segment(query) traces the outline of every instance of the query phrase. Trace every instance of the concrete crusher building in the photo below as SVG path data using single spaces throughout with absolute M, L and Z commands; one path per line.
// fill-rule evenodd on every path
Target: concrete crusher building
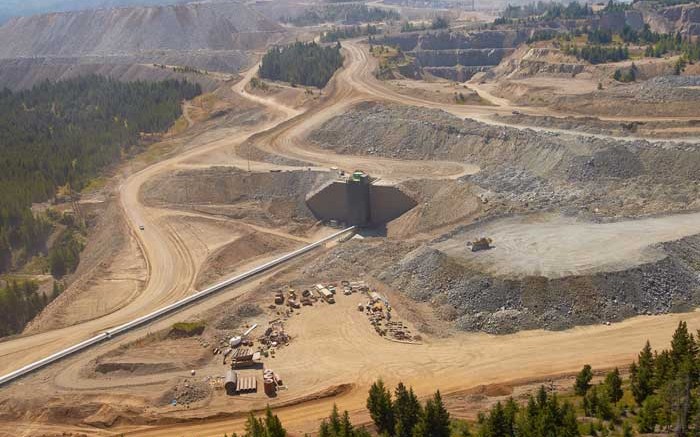
M 378 185 L 365 173 L 361 171 L 355 171 L 350 176 L 343 180 L 332 181 L 308 196 L 306 203 L 317 219 L 325 221 L 335 220 L 349 225 L 366 226 L 380 225 L 396 218 L 416 206 L 416 202 L 397 187 L 389 185 Z

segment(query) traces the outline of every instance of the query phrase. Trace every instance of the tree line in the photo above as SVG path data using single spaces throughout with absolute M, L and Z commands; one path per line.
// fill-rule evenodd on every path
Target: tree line
M 651 57 L 661 57 L 670 53 L 675 53 L 679 54 L 687 61 L 696 61 L 700 60 L 700 41 L 693 41 L 688 38 L 683 38 L 680 33 L 668 34 L 657 35 L 654 44 L 648 46 L 645 51 L 645 55 Z
M 630 379 L 631 391 L 639 410 L 639 432 L 654 432 L 658 430 L 673 431 L 676 436 L 683 437 L 689 435 L 691 430 L 695 436 L 700 430 L 700 397 L 698 391 L 700 387 L 700 331 L 696 337 L 689 333 L 686 322 L 680 323 L 672 338 L 670 350 L 653 351 L 648 341 L 630 367 Z
M 36 282 L 32 281 L 12 281 L 4 287 L 0 287 L 0 337 L 11 335 L 21 332 L 29 321 L 30 321 L 47 305 L 63 291 L 62 287 L 56 282 L 54 282 L 52 294 L 49 295 L 38 292 L 39 288 Z
M 456 429 L 458 437 L 466 437 L 471 436 L 464 424 L 455 427 L 438 391 L 422 405 L 412 390 L 399 382 L 393 395 L 380 378 L 370 387 L 366 404 L 376 430 L 381 436 L 400 437 L 451 437 Z M 354 426 L 350 420 L 348 411 L 341 413 L 335 404 L 328 418 L 323 419 L 319 426 L 318 437 L 369 437 L 373 435 L 366 428 Z M 287 433 L 278 417 L 274 415 L 268 405 L 263 417 L 256 417 L 251 412 L 246 420 L 244 437 L 285 437 Z M 238 437 L 235 432 L 230 437 Z
M 500 24 L 505 24 L 507 20 L 520 19 L 535 16 L 541 16 L 546 19 L 564 18 L 565 19 L 574 19 L 585 18 L 593 15 L 592 9 L 585 3 L 580 3 L 573 1 L 565 5 L 558 2 L 551 2 L 537 1 L 539 2 L 518 6 L 514 6 L 509 4 L 501 15 L 501 18 L 506 19 Z
M 259 73 L 260 77 L 268 79 L 289 82 L 294 86 L 298 84 L 322 88 L 326 85 L 337 69 L 342 66 L 343 58 L 340 52 L 341 47 L 339 43 L 329 46 L 320 45 L 314 42 L 296 42 L 289 45 L 272 47 L 263 57 Z
M 322 32 L 320 37 L 320 41 L 325 43 L 332 42 L 337 42 L 342 39 L 355 38 L 361 36 L 376 35 L 379 31 L 376 25 L 368 24 L 365 26 L 360 26 L 356 25 L 354 26 L 334 27 L 330 30 Z
M 535 396 L 529 394 L 526 406 L 520 406 L 510 397 L 503 405 L 500 401 L 486 414 L 479 414 L 478 421 L 480 428 L 477 435 L 479 437 L 577 437 L 581 435 L 579 429 L 575 411 L 573 405 L 569 402 L 561 402 L 556 394 L 549 394 L 542 385 Z
M 596 44 L 587 44 L 579 48 L 574 44 L 564 44 L 562 47 L 562 52 L 568 55 L 574 56 L 578 59 L 582 59 L 594 64 L 617 62 L 624 60 L 629 59 L 629 49 L 625 46 L 620 45 L 612 46 L 607 46 Z
M 181 100 L 192 98 L 201 93 L 199 85 L 173 80 L 154 83 L 140 82 L 126 83 L 94 75 L 57 82 L 44 82 L 26 91 L 14 92 L 7 89 L 0 92 L 0 273 L 13 267 L 13 254 L 23 254 L 25 259 L 33 254 L 45 251 L 45 243 L 52 227 L 48 217 L 33 214 L 30 208 L 31 204 L 48 200 L 56 195 L 58 187 L 66 186 L 71 191 L 79 190 L 104 167 L 118 161 L 124 153 L 132 151 L 139 145 L 142 133 L 164 132 L 181 114 Z
M 363 4 L 344 4 L 340 5 L 332 4 L 317 7 L 307 8 L 301 14 L 294 16 L 283 17 L 281 21 L 300 27 L 317 25 L 323 23 L 339 22 L 343 24 L 353 25 L 355 24 L 377 22 L 392 20 L 397 20 L 401 17 L 397 12 L 391 9 L 386 9 L 373 7 L 369 7 Z

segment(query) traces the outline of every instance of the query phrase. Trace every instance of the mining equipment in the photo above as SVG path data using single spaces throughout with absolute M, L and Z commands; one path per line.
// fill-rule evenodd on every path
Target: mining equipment
M 471 241 L 466 244 L 471 247 L 471 251 L 474 252 L 491 249 L 493 246 L 491 245 L 492 239 L 484 237 Z

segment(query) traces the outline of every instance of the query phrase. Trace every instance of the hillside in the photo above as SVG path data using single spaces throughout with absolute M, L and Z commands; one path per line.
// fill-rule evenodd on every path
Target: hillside
M 166 6 L 89 10 L 15 18 L 0 28 L 0 39 L 4 43 L 0 49 L 0 58 L 34 57 L 39 56 L 79 56 L 94 55 L 109 56 L 171 50 L 187 51 L 194 50 L 242 50 L 258 47 L 265 42 L 267 33 L 280 31 L 279 27 L 242 4 L 235 2 L 208 3 Z
M 186 3 L 186 0 L 36 0 L 29 2 L 18 0 L 4 0 L 0 6 L 0 25 L 13 17 L 20 16 L 25 16 L 50 12 L 73 11 L 87 9 L 105 8 L 131 6 L 141 6 L 165 4 L 169 4 Z
M 278 40 L 283 28 L 241 3 L 229 1 L 217 3 L 196 3 L 176 5 L 74 11 L 15 18 L 0 27 L 0 60 L 16 60 L 30 58 L 44 70 L 51 65 L 58 75 L 64 75 L 65 65 L 82 74 L 85 64 L 93 64 L 85 74 L 94 70 L 94 65 L 110 65 L 161 64 L 193 67 L 201 70 L 235 72 L 249 63 L 247 51 L 262 49 L 272 40 Z M 5 68 L 17 69 L 14 62 L 2 62 L 0 66 L 0 78 L 16 77 L 16 74 L 3 74 Z M 5 80 L 0 86 L 19 87 L 15 80 Z M 25 76 L 32 77 L 35 73 L 30 69 Z M 22 87 L 33 85 L 24 80 Z

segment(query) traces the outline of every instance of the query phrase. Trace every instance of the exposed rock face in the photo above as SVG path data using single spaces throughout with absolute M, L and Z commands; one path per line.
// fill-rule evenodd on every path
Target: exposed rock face
M 541 75 L 567 77 L 571 77 L 586 71 L 586 65 L 577 60 L 575 57 L 564 55 L 561 51 L 557 49 L 522 46 L 507 57 L 497 66 L 488 72 L 487 77 L 491 79 L 498 77 L 506 77 L 510 79 L 525 78 L 537 75 Z
M 634 30 L 639 30 L 643 28 L 644 24 L 643 16 L 641 12 L 633 10 L 628 11 L 612 12 L 605 13 L 601 16 L 598 25 L 599 23 L 600 28 L 617 32 L 622 31 L 625 26 L 628 26 Z
M 32 59 L 32 64 L 3 63 L 0 67 L 1 86 L 16 88 L 26 87 L 28 80 L 17 76 L 18 66 L 29 77 L 47 69 L 60 76 L 68 69 L 85 69 L 82 64 L 105 65 L 163 64 L 194 67 L 202 70 L 234 72 L 249 63 L 247 51 L 260 49 L 283 32 L 281 27 L 244 4 L 236 1 L 177 5 L 73 11 L 15 18 L 0 27 L 0 60 Z
M 0 40 L 4 41 L 0 49 L 0 58 L 47 56 L 78 57 L 90 55 L 105 56 L 136 54 L 145 52 L 175 50 L 181 51 L 202 50 L 241 50 L 259 48 L 266 42 L 266 34 L 280 31 L 279 27 L 241 3 L 235 2 L 218 3 L 195 3 L 183 5 L 92 10 L 50 14 L 16 18 L 0 28 Z M 260 38 L 250 38 L 251 34 L 258 34 Z
M 411 52 L 420 65 L 427 67 L 446 67 L 459 65 L 472 67 L 497 65 L 502 59 L 513 51 L 513 49 L 495 48 L 490 49 L 467 49 L 445 50 L 423 50 Z
M 700 37 L 700 4 L 683 4 L 664 8 L 659 11 L 645 11 L 644 19 L 654 31 L 665 33 L 672 33 L 679 32 L 691 37 Z
M 464 81 L 469 79 L 477 72 L 485 71 L 501 62 L 501 60 L 512 53 L 516 47 L 527 39 L 529 33 L 525 31 L 489 31 L 466 33 L 446 31 L 431 33 L 413 33 L 383 37 L 376 42 L 393 46 L 398 46 L 405 52 L 414 58 L 416 66 L 433 75 L 453 80 Z

